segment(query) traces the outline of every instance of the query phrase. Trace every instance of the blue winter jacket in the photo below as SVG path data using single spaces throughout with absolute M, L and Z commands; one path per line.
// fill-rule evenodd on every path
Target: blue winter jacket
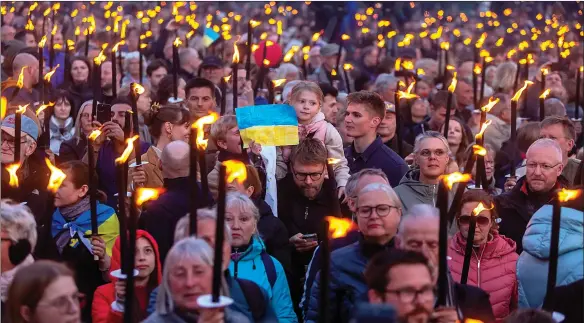
M 537 308 L 542 305 L 545 297 L 549 262 L 552 212 L 553 208 L 551 205 L 545 205 L 536 212 L 529 222 L 523 238 L 523 250 L 517 262 L 519 307 Z M 583 238 L 584 228 L 583 212 L 571 208 L 563 207 L 561 213 L 557 277 L 556 286 L 567 285 L 584 277 L 584 255 Z
M 249 280 L 255 283 L 267 291 L 270 300 L 279 322 L 297 322 L 297 317 L 294 311 L 289 288 L 284 270 L 281 264 L 275 258 L 270 256 L 275 268 L 276 274 L 276 279 L 273 288 L 270 283 L 261 256 L 262 251 L 266 251 L 262 240 L 253 236 L 251 245 L 236 260 L 231 260 L 229 266 L 229 270 L 233 278 L 241 278 Z

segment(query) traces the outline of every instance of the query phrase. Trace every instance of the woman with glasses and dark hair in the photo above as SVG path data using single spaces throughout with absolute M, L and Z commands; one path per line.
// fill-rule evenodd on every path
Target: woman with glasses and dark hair
M 452 259 L 447 263 L 455 281 L 460 282 L 471 216 L 476 216 L 476 225 L 467 283 L 481 288 L 490 295 L 490 301 L 497 321 L 501 321 L 517 308 L 518 299 L 517 288 L 516 263 L 518 258 L 516 251 L 516 242 L 498 233 L 498 227 L 499 217 L 495 208 L 493 197 L 483 190 L 472 190 L 464 193 L 460 204 L 461 208 L 456 216 L 456 220 L 459 230 L 451 240 L 447 255 Z M 484 208 L 480 213 L 477 208 L 481 202 Z
M 367 297 L 368 288 L 363 273 L 369 260 L 378 253 L 394 248 L 394 239 L 402 214 L 402 205 L 394 190 L 387 184 L 373 183 L 366 186 L 358 193 L 355 203 L 355 212 L 359 229 L 361 235 L 358 241 L 350 245 L 333 251 L 331 255 L 329 291 L 329 316 L 332 322 L 348 322 L 352 315 L 353 308 L 357 301 Z M 319 317 L 320 287 L 320 272 L 314 281 L 310 293 L 309 305 L 305 318 L 305 322 L 317 322 Z
M 56 262 L 42 260 L 24 268 L 16 274 L 8 292 L 7 310 L 8 314 L 8 321 L 12 323 L 52 323 L 59 322 L 76 323 L 81 322 L 81 308 L 80 303 L 82 296 L 78 290 L 73 276 L 73 272 L 64 265 Z

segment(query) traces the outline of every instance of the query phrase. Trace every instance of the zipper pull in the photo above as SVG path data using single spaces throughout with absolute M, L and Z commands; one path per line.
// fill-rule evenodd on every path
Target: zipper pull
M 305 209 L 304 217 L 306 221 L 307 219 L 307 218 L 309 210 L 308 205 Z

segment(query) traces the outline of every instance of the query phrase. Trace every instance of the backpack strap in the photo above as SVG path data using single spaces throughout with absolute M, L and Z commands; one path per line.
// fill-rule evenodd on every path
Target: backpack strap
M 269 254 L 264 250 L 261 253 L 261 259 L 263 263 L 271 288 L 273 288 L 275 284 L 277 277 L 275 266 L 273 260 Z
M 266 307 L 267 301 L 265 298 L 264 294 L 258 285 L 251 281 L 244 279 L 236 278 L 235 281 L 239 284 L 250 309 L 252 315 L 255 321 L 261 320 L 264 316 L 266 311 Z

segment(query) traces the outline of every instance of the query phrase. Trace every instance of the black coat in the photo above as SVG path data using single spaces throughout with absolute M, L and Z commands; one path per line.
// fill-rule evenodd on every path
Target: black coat
M 288 232 L 285 226 L 281 220 L 273 215 L 271 208 L 265 201 L 260 199 L 255 202 L 260 214 L 260 218 L 257 225 L 259 233 L 266 247 L 266 251 L 272 256 L 276 258 L 282 265 L 286 272 L 290 272 L 291 262 L 290 247 L 288 239 Z
M 142 212 L 138 224 L 139 228 L 144 230 L 151 234 L 158 243 L 161 263 L 164 263 L 165 258 L 174 242 L 174 233 L 177 222 L 190 211 L 191 203 L 191 197 L 190 182 L 188 177 L 171 179 L 164 179 L 164 187 L 166 191 L 160 195 L 158 199 L 151 202 L 147 205 L 147 209 Z
M 384 144 L 398 154 L 404 159 L 413 152 L 413 146 L 408 143 L 404 140 L 402 138 L 402 152 L 403 153 L 399 154 L 398 149 L 398 142 L 396 137 L 394 136 L 395 137 L 384 143 Z
M 554 288 L 553 306 L 553 310 L 561 313 L 565 315 L 564 323 L 579 323 L 584 322 L 584 313 L 581 305 L 584 303 L 584 278 L 567 285 Z
M 496 320 L 490 303 L 489 296 L 485 291 L 478 287 L 456 283 L 454 283 L 453 287 L 454 294 L 454 298 L 457 303 L 460 310 L 465 318 L 470 318 L 481 321 L 485 323 L 494 323 Z
M 87 141 L 86 136 L 82 135 L 79 140 L 75 137 L 65 141 L 61 145 L 59 150 L 59 154 L 56 158 L 59 165 L 60 164 L 70 161 L 75 160 L 82 160 L 87 151 Z
M 516 253 L 521 254 L 522 250 L 522 239 L 529 221 L 534 213 L 544 205 L 549 204 L 553 201 L 555 188 L 549 192 L 545 193 L 537 193 L 529 191 L 525 176 L 518 180 L 516 186 L 511 190 L 495 197 L 495 206 L 501 220 L 499 227 L 499 233 L 515 241 L 517 245 Z M 556 184 L 556 188 L 567 187 L 565 182 L 560 176 Z

